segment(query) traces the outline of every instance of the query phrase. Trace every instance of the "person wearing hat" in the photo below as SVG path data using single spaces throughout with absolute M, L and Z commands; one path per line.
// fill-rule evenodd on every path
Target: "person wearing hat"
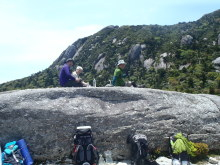
M 79 75 L 83 72 L 83 68 L 81 66 L 77 66 L 75 71 L 72 72 L 72 75 L 73 77 L 81 79 Z M 81 80 L 81 81 L 75 84 L 76 86 L 81 87 L 85 87 L 89 86 L 89 84 Z
M 125 61 L 123 60 L 119 60 L 117 66 L 117 68 L 115 69 L 113 78 L 112 83 L 113 86 L 125 86 L 125 81 L 123 79 L 125 76 L 125 74 L 123 74 L 123 71 L 126 65 Z
M 74 62 L 72 58 L 70 58 L 66 60 L 66 62 L 62 68 L 59 74 L 59 81 L 61 86 L 64 87 L 73 87 L 75 83 L 80 82 L 80 79 L 79 78 L 75 78 L 75 77 L 71 75 L 70 70 L 70 69 L 74 64 Z

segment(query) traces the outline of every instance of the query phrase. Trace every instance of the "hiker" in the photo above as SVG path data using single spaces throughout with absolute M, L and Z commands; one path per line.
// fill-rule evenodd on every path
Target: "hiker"
M 124 60 L 119 60 L 117 66 L 117 68 L 115 69 L 113 78 L 112 83 L 113 86 L 125 86 L 129 87 L 134 86 L 132 87 L 136 87 L 138 86 L 134 83 L 136 82 L 132 82 L 130 81 L 126 82 L 122 79 L 128 75 L 124 73 L 124 69 L 126 65 L 126 64 Z
M 59 75 L 59 81 L 61 86 L 64 87 L 72 87 L 76 86 L 77 83 L 81 81 L 81 79 L 73 77 L 70 72 L 70 68 L 74 65 L 74 63 L 73 59 L 70 58 L 66 60 L 66 62 L 62 68 Z
M 124 67 L 125 69 L 126 64 L 124 60 L 119 60 L 117 66 L 117 68 L 115 69 L 113 78 L 112 83 L 113 86 L 125 86 L 125 81 L 122 79 L 127 76 L 126 75 L 126 74 L 123 73 Z
M 172 137 L 170 137 L 170 142 L 173 155 L 172 153 L 173 160 L 172 163 L 174 165 L 180 164 L 183 165 L 189 165 L 190 163 L 189 159 L 191 155 L 192 156 L 195 156 L 194 153 L 196 150 L 192 142 L 190 141 L 181 134 L 183 133 L 178 133 L 174 136 L 174 140 L 175 140 L 174 142 Z
M 83 68 L 81 66 L 77 66 L 75 71 L 72 72 L 72 75 L 73 77 L 81 79 L 79 75 L 83 72 Z M 78 82 L 78 86 L 84 87 L 88 87 L 89 85 L 89 84 L 81 80 L 82 81 Z

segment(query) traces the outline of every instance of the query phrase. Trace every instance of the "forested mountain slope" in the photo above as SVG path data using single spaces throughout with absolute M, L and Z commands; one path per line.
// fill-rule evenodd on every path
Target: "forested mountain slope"
M 172 90 L 191 93 L 203 93 L 220 94 L 220 9 L 215 12 L 205 15 L 200 19 L 196 21 L 186 23 L 184 22 L 169 26 L 151 25 L 123 26 L 109 26 L 91 36 L 77 40 L 65 50 L 61 54 L 53 63 L 53 64 L 46 69 L 23 79 L 13 81 L 6 83 L 0 85 L 0 91 L 3 91 L 16 89 L 37 88 L 55 87 L 59 86 L 58 81 L 58 69 L 64 62 L 68 58 L 74 58 L 76 65 L 81 65 L 84 69 L 83 79 L 91 83 L 94 77 L 96 78 L 98 86 L 105 86 L 112 77 L 116 64 L 119 59 L 124 59 L 127 63 L 126 70 L 127 76 L 126 80 L 130 80 L 149 88 L 154 88 L 168 90 Z

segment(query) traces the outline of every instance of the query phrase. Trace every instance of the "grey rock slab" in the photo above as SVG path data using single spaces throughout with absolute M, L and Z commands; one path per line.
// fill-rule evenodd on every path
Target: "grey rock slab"
M 215 95 L 195 94 L 191 94 L 142 88 L 103 87 L 99 88 L 90 87 L 88 88 L 59 88 L 37 89 L 20 90 L 0 93 L 0 139 L 2 143 L 23 138 L 27 141 L 34 159 L 43 160 L 59 160 L 69 155 L 73 147 L 73 136 L 76 126 L 91 125 L 95 139 L 95 144 L 101 153 L 107 150 L 111 150 L 113 159 L 121 158 L 128 159 L 130 154 L 126 141 L 127 135 L 136 132 L 145 134 L 148 138 L 150 148 L 154 149 L 159 147 L 163 150 L 168 150 L 168 141 L 165 137 L 169 136 L 177 132 L 182 132 L 189 135 L 190 139 L 196 142 L 206 142 L 211 150 L 220 149 L 220 97 Z

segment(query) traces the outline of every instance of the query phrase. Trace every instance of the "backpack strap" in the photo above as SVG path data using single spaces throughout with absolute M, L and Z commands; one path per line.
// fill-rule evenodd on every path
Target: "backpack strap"
M 81 145 L 77 145 L 75 149 L 73 154 L 75 154 L 73 156 L 76 161 L 77 159 L 77 162 L 81 162 L 84 161 L 85 157 L 84 153 L 84 149 Z
M 92 144 L 90 144 L 87 146 L 86 153 L 86 160 L 90 162 L 92 159 L 92 153 L 93 155 L 92 151 L 93 153 L 93 148 Z

